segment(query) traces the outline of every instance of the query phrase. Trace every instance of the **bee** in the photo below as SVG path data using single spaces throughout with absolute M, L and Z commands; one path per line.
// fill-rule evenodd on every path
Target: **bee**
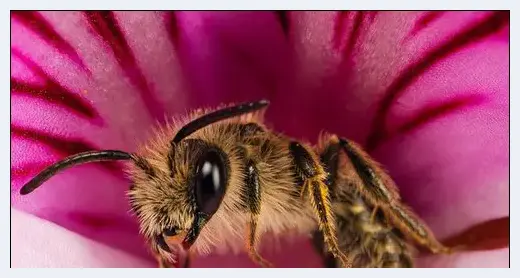
M 401 201 L 396 185 L 382 167 L 354 142 L 331 134 L 322 134 L 316 147 L 271 130 L 264 124 L 264 114 L 269 101 L 260 101 L 225 106 L 212 110 L 193 112 L 184 119 L 176 120 L 161 127 L 149 141 L 134 153 L 115 150 L 92 151 L 73 155 L 46 168 L 21 188 L 21 195 L 30 193 L 59 172 L 75 165 L 91 162 L 124 160 L 128 161 L 126 171 L 131 181 L 128 192 L 129 203 L 140 224 L 140 231 L 161 267 L 179 267 L 182 254 L 187 258 L 184 266 L 189 266 L 190 258 L 214 252 L 247 251 L 250 258 L 261 267 L 274 266 L 258 253 L 260 240 L 267 232 L 278 238 L 288 234 L 313 235 L 324 257 L 338 267 L 413 267 L 412 242 L 425 247 L 435 253 L 448 253 L 452 251 L 440 243 L 421 219 Z

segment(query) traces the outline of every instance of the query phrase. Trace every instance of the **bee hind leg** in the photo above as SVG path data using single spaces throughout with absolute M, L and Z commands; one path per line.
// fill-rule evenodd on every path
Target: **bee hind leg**
M 443 253 L 448 254 L 453 252 L 453 250 L 445 246 L 437 240 L 426 224 L 409 208 L 403 204 L 398 193 L 397 188 L 390 176 L 374 161 L 362 149 L 354 143 L 344 138 L 335 138 L 336 143 L 340 148 L 352 165 L 360 179 L 351 182 L 362 195 L 374 204 L 375 209 L 380 210 L 404 233 L 421 245 L 427 248 L 433 253 Z
M 323 266 L 326 268 L 336 268 L 338 267 L 337 262 L 334 257 L 330 252 L 328 252 L 326 247 L 324 244 L 324 240 L 323 235 L 319 230 L 315 230 L 312 235 L 312 242 L 313 246 L 316 251 L 320 256 L 322 260 Z
M 327 174 L 319 162 L 318 158 L 314 157 L 314 153 L 308 150 L 298 142 L 290 142 L 290 151 L 293 157 L 296 175 L 303 181 L 302 190 L 308 197 L 317 218 L 319 224 L 319 228 L 323 235 L 323 241 L 325 242 L 327 249 L 331 252 L 333 256 L 340 260 L 344 267 L 352 267 L 351 259 L 342 252 L 337 241 L 336 226 L 332 210 L 329 190 L 327 184 Z

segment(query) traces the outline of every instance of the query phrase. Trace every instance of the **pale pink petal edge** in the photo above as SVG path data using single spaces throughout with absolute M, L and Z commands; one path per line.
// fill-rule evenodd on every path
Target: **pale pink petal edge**
M 122 267 L 129 268 L 154 267 L 153 262 L 144 260 L 119 250 L 104 245 L 81 236 L 52 223 L 15 209 L 11 208 L 11 233 L 12 267 L 17 268 L 30 268 L 34 267 L 43 268 L 104 268 L 109 267 L 122 268 Z

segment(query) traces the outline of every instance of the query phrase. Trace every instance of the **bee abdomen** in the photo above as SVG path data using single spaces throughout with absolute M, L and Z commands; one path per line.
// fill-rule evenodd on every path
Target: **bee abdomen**
M 338 237 L 343 248 L 345 248 L 346 253 L 353 257 L 354 261 L 354 267 L 383 268 L 406 268 L 413 267 L 413 263 L 411 253 L 406 241 L 399 232 L 389 224 L 381 213 L 375 213 L 372 207 L 367 206 L 365 202 L 359 198 L 354 200 L 342 201 L 342 209 L 337 208 L 338 222 L 339 226 L 338 233 Z
M 413 266 L 411 255 L 407 246 L 403 239 L 399 238 L 393 231 L 388 229 L 386 230 L 374 235 L 367 234 L 365 239 L 364 248 L 367 249 L 370 257 L 367 267 L 386 268 L 409 268 Z

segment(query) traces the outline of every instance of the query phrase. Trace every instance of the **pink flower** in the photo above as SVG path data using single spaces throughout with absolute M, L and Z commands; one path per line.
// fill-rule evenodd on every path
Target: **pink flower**
M 91 149 L 117 149 L 132 151 L 145 140 L 157 120 L 194 108 L 266 98 L 272 102 L 266 117 L 276 129 L 294 137 L 315 141 L 320 131 L 325 130 L 350 138 L 364 145 L 377 160 L 384 164 L 399 186 L 404 199 L 421 215 L 441 240 L 488 220 L 503 219 L 481 227 L 477 233 L 494 237 L 509 230 L 508 128 L 509 44 L 509 12 L 119 12 L 18 12 L 12 14 L 11 63 L 12 221 L 13 267 L 155 267 L 155 261 L 148 255 L 125 196 L 129 184 L 116 164 L 89 164 L 68 170 L 49 180 L 42 188 L 27 196 L 19 196 L 20 187 L 44 167 L 68 155 Z M 508 267 L 508 248 L 504 243 L 475 242 L 475 249 L 487 249 L 448 256 L 425 256 L 419 260 L 419 267 Z M 283 244 L 281 251 L 267 251 L 265 257 L 282 267 L 321 266 L 309 242 L 302 243 Z M 235 257 L 198 258 L 193 266 L 255 266 L 245 255 Z

